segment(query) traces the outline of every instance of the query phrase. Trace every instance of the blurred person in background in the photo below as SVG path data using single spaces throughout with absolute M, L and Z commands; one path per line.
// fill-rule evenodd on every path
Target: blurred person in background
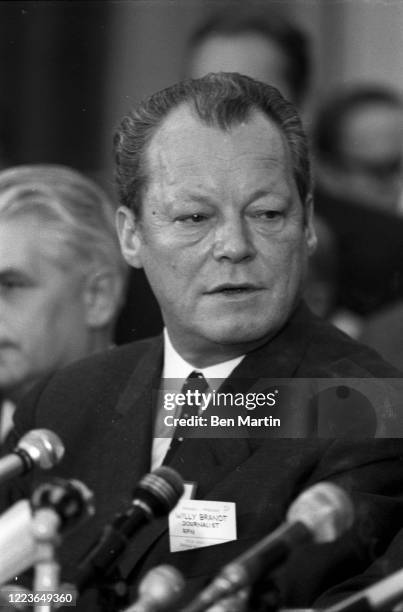
M 97 185 L 73 169 L 55 165 L 17 166 L 0 172 L 0 394 L 1 418 L 0 439 L 4 439 L 11 424 L 13 411 L 23 394 L 38 380 L 71 362 L 108 347 L 112 341 L 114 326 L 121 302 L 125 283 L 126 267 L 121 256 L 114 223 L 115 205 Z
M 357 204 L 376 208 L 393 213 L 398 213 L 401 199 L 403 179 L 403 99 L 398 93 L 389 87 L 378 85 L 351 86 L 338 91 L 321 107 L 318 113 L 314 133 L 314 139 L 316 158 L 316 179 L 318 188 L 331 195 L 351 201 Z
M 238 72 L 272 85 L 279 89 L 283 96 L 301 109 L 305 100 L 311 76 L 311 63 L 309 41 L 303 30 L 270 7 L 263 8 L 239 7 L 229 6 L 225 9 L 212 15 L 191 34 L 188 43 L 187 63 L 185 67 L 186 75 L 194 78 L 198 78 L 210 72 Z
M 333 321 L 344 330 L 377 350 L 397 367 L 403 367 L 403 336 L 397 332 L 403 325 L 403 218 L 400 213 L 403 180 L 403 98 L 394 90 L 384 85 L 359 85 L 340 89 L 327 100 L 319 110 L 313 132 L 313 142 L 315 155 L 316 183 L 315 203 L 316 209 L 328 223 L 338 241 L 340 282 L 337 306 L 343 313 L 347 313 L 354 326 L 346 327 L 343 321 Z

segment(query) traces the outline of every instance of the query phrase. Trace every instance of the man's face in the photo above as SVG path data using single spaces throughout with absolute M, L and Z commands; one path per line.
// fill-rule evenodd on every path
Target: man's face
M 83 297 L 83 279 L 79 272 L 65 271 L 59 267 L 51 254 L 56 248 L 50 241 L 49 235 L 50 229 L 29 217 L 0 221 L 0 388 L 16 400 L 37 379 L 86 354 L 89 333 L 85 320 L 85 309 Z
M 341 136 L 341 155 L 344 162 L 344 174 L 341 182 L 346 192 L 351 198 L 369 206 L 378 207 L 385 210 L 396 211 L 402 194 L 403 180 L 403 114 L 402 110 L 389 104 L 379 102 L 366 105 L 354 110 L 347 116 Z
M 154 136 L 148 149 L 148 171 L 150 182 L 143 199 L 141 219 L 131 230 L 131 214 L 122 210 L 120 231 L 124 255 L 130 264 L 144 269 L 160 305 L 164 320 L 174 345 L 198 367 L 225 359 L 248 350 L 275 334 L 288 318 L 298 299 L 305 267 L 308 243 L 313 244 L 314 237 L 310 219 L 305 225 L 303 209 L 294 180 L 288 151 L 279 129 L 261 114 L 256 113 L 251 119 L 227 132 L 204 125 L 184 106 L 173 111 Z
M 225 35 L 216 34 L 211 36 L 200 44 L 193 52 L 189 69 L 189 76 L 193 78 L 199 78 L 210 72 L 237 72 L 251 77 L 276 87 L 286 99 L 292 100 L 292 95 L 287 74 L 288 60 L 276 42 L 270 40 L 259 33 L 247 32 L 239 34 Z

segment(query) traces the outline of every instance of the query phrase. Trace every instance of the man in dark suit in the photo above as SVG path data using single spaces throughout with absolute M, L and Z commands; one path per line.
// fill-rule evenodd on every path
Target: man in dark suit
M 178 471 L 185 480 L 196 484 L 196 499 L 236 503 L 237 539 L 222 544 L 170 553 L 166 519 L 155 520 L 135 537 L 119 560 L 119 573 L 127 582 L 133 599 L 138 581 L 146 571 L 164 561 L 177 566 L 188 579 L 185 597 L 189 598 L 224 564 L 275 528 L 283 519 L 288 506 L 302 490 L 319 481 L 332 480 L 349 490 L 356 507 L 356 527 L 336 543 L 310 547 L 293 555 L 275 580 L 286 605 L 309 606 L 328 588 L 364 569 L 387 545 L 396 530 L 402 508 L 400 490 L 403 473 L 402 446 L 399 441 L 284 438 L 212 438 L 173 440 L 160 427 L 161 406 L 156 390 L 169 379 L 178 390 L 194 370 L 213 390 L 217 379 L 225 380 L 220 390 L 243 393 L 260 379 L 317 378 L 389 378 L 399 374 L 372 352 L 313 316 L 301 302 L 307 259 L 315 246 L 307 143 L 296 111 L 274 88 L 236 74 L 217 74 L 175 85 L 146 100 L 123 120 L 115 138 L 118 186 L 122 205 L 117 216 L 122 251 L 129 265 L 144 268 L 161 308 L 165 325 L 164 337 L 146 340 L 103 353 L 60 372 L 34 390 L 16 415 L 14 439 L 33 427 L 48 427 L 60 435 L 66 447 L 66 457 L 53 472 L 62 477 L 82 479 L 95 493 L 98 515 L 66 540 L 60 552 L 66 577 L 109 519 L 130 503 L 133 486 L 144 473 L 163 462 Z M 31 479 L 13 487 L 13 498 L 26 494 Z M 81 598 L 83 609 L 98 609 L 88 593 Z M 36 473 L 34 483 L 45 478 Z

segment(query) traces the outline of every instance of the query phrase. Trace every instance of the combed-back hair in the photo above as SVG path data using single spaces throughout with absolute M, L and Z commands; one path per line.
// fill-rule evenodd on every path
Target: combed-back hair
M 29 219 L 34 219 L 43 224 L 44 238 L 53 241 L 52 255 L 61 267 L 71 269 L 73 265 L 77 270 L 97 269 L 105 265 L 114 270 L 118 276 L 122 278 L 122 290 L 127 267 L 121 254 L 115 224 L 116 203 L 94 182 L 77 171 L 64 165 L 18 165 L 0 172 L 0 219 L 27 218 L 26 228 L 29 233 Z
M 195 115 L 205 125 L 227 131 L 232 127 L 250 119 L 255 112 L 260 112 L 278 126 L 288 146 L 291 158 L 293 173 L 301 201 L 304 206 L 311 192 L 311 175 L 307 139 L 298 114 L 294 106 L 283 98 L 276 88 L 240 74 L 222 72 L 209 74 L 201 78 L 182 81 L 156 93 L 139 104 L 123 119 L 114 137 L 114 146 L 116 167 L 115 174 L 121 203 L 129 208 L 139 217 L 141 210 L 141 202 L 149 181 L 147 162 L 147 151 L 153 136 L 171 111 L 181 105 L 187 105 Z

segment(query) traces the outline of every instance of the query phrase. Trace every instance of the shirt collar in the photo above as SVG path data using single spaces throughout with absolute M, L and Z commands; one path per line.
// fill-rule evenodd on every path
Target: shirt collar
M 210 366 L 203 368 L 196 368 L 185 360 L 180 355 L 173 346 L 165 327 L 163 332 L 164 338 L 164 363 L 163 367 L 162 378 L 174 378 L 182 381 L 186 379 L 192 371 L 196 370 L 202 373 L 211 387 L 216 386 L 209 383 L 211 379 L 226 379 L 240 362 L 241 362 L 245 355 Z
M 13 417 L 16 407 L 12 401 L 5 399 L 2 402 L 0 398 L 0 444 L 5 441 L 6 438 L 13 426 Z

